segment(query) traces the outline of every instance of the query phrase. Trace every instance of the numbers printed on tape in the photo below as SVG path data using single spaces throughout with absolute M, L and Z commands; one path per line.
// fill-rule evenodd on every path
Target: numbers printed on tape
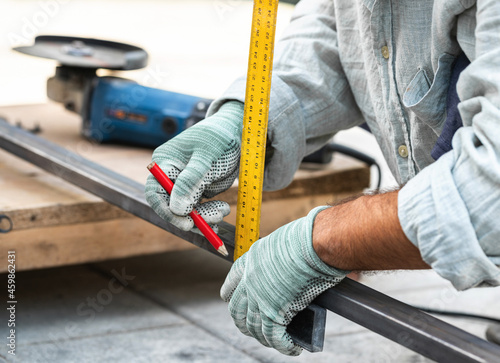
M 244 111 L 244 124 L 242 138 L 238 196 L 234 259 L 241 257 L 259 237 L 261 204 L 266 142 L 273 55 L 278 1 L 254 0 L 251 36 Z

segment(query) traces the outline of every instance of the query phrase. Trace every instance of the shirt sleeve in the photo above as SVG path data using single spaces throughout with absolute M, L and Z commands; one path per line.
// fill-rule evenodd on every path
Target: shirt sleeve
M 291 181 L 303 157 L 322 147 L 337 132 L 360 124 L 364 122 L 342 69 L 338 48 L 335 14 L 332 0 L 302 0 L 297 4 L 290 24 L 275 48 L 270 103 L 264 184 L 264 190 L 276 190 L 286 187 Z M 223 95 L 212 103 L 208 115 L 215 113 L 223 103 L 229 100 L 238 100 L 244 103 L 246 77 L 241 77 L 235 81 Z
M 452 141 L 453 149 L 425 169 L 402 188 L 399 194 L 398 211 L 401 224 L 406 235 L 419 249 L 424 260 L 443 277 L 451 281 L 459 291 L 478 286 L 500 286 L 500 182 L 500 2 L 492 0 L 477 0 L 475 59 L 462 73 L 457 84 L 457 89 L 460 100 L 459 109 L 464 125 L 455 135 Z

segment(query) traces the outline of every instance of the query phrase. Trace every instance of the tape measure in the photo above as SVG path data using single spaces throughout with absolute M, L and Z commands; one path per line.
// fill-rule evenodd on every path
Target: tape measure
M 261 207 L 266 143 L 273 56 L 278 0 L 254 0 L 249 57 L 245 101 L 239 177 L 234 260 L 242 256 L 259 237 Z

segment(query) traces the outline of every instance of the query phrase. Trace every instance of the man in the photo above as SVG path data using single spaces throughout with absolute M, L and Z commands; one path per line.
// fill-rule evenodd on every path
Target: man
M 303 0 L 298 4 L 289 28 L 276 47 L 269 121 L 264 187 L 268 190 L 283 188 L 290 182 L 302 158 L 322 146 L 337 132 L 366 122 L 375 136 L 394 175 L 402 187 L 389 193 L 368 195 L 331 207 L 314 208 L 307 216 L 282 227 L 253 245 L 249 252 L 235 262 L 221 290 L 235 323 L 242 332 L 285 354 L 301 354 L 286 332 L 286 326 L 295 314 L 326 289 L 336 285 L 350 270 L 375 270 L 432 268 L 460 290 L 481 286 L 499 286 L 500 279 L 500 226 L 497 221 L 500 211 L 500 2 L 493 0 L 356 0 Z M 202 197 L 211 197 L 228 188 L 237 175 L 243 112 L 245 78 L 240 78 L 212 105 L 207 118 L 157 149 L 152 158 L 177 182 L 170 198 L 150 177 L 146 186 L 146 198 L 159 215 L 183 229 L 191 229 L 194 225 L 187 215 L 195 205 L 209 223 L 216 224 L 230 211 L 224 202 L 199 203 Z M 451 80 L 460 58 L 467 62 L 455 86 Z M 454 133 L 452 115 L 459 117 L 464 126 Z M 460 100 L 457 111 L 452 101 L 455 90 Z M 446 143 L 452 140 L 453 150 L 446 150 Z

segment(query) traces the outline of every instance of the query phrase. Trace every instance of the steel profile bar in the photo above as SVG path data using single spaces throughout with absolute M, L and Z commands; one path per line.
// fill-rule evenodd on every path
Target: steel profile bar
M 222 257 L 232 262 L 234 249 L 234 226 L 224 222 L 219 225 L 219 235 L 228 248 L 229 256 L 224 257 L 215 250 L 204 237 L 195 233 L 183 231 L 164 221 L 155 213 L 147 203 L 144 196 L 144 186 L 139 183 L 106 168 L 62 147 L 10 124 L 0 118 L 0 147 L 13 154 L 99 197 L 110 203 L 175 235 L 185 240 Z
M 317 298 L 314 303 L 357 323 L 424 356 L 439 361 L 468 362 L 500 362 L 500 346 L 495 345 L 457 328 L 419 310 L 354 281 L 346 279 L 336 287 L 328 290 Z M 224 257 L 215 250 L 204 237 L 197 234 L 180 230 L 158 217 L 146 202 L 143 193 L 143 185 L 99 165 L 61 147 L 9 124 L 0 118 L 0 147 L 37 166 L 72 183 L 131 213 L 183 239 L 215 254 L 219 257 L 232 261 L 234 249 L 234 237 L 235 227 L 224 222 L 219 225 L 219 235 L 228 249 L 229 256 Z

